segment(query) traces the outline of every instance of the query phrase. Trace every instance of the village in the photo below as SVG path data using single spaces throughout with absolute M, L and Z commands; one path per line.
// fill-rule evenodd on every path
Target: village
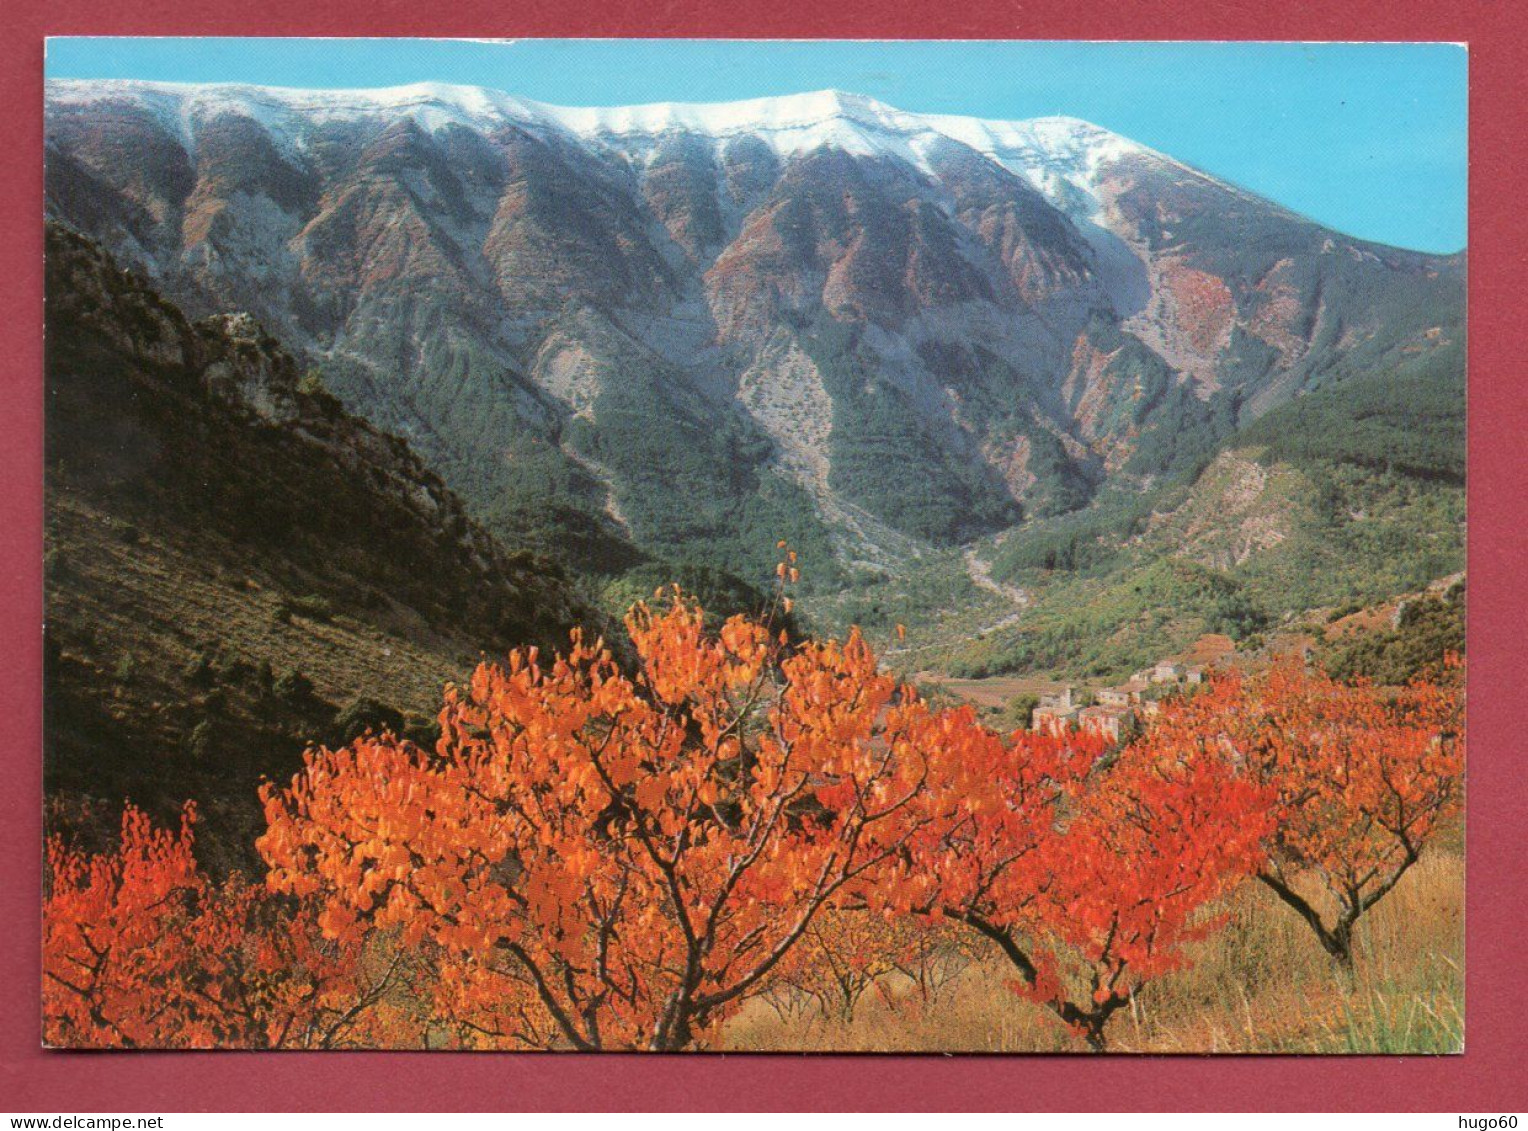
M 1074 727 L 1119 742 L 1133 732 L 1140 720 L 1152 718 L 1159 710 L 1161 700 L 1188 686 L 1200 685 L 1205 679 L 1206 665 L 1190 665 L 1171 660 L 1163 660 L 1153 666 L 1133 673 L 1129 680 L 1116 686 L 1101 688 L 1094 692 L 1080 692 L 1073 686 L 1042 695 L 1031 716 L 1031 729 L 1036 732 L 1056 732 Z
M 1235 668 L 1256 669 L 1280 654 L 1297 653 L 1307 661 L 1316 649 L 1318 635 L 1298 628 L 1281 633 L 1258 649 L 1240 652 L 1230 638 L 1219 634 L 1202 635 L 1187 652 L 1137 671 L 1119 685 L 1089 690 L 1070 685 L 1042 692 L 1031 716 L 1030 729 L 1040 734 L 1073 727 L 1104 736 L 1116 743 L 1130 737 L 1138 725 L 1159 713 L 1161 700 L 1204 682 L 1214 672 Z M 1408 608 L 1424 598 L 1442 598 L 1464 583 L 1465 573 L 1458 572 L 1429 583 L 1424 589 L 1378 605 L 1349 611 L 1341 610 L 1329 618 L 1323 633 L 1339 639 L 1350 634 L 1385 627 L 1393 629 L 1402 624 Z
M 1102 735 L 1112 742 L 1126 741 L 1159 712 L 1161 701 L 1203 684 L 1217 672 L 1265 663 L 1269 654 L 1296 649 L 1308 655 L 1315 640 L 1310 636 L 1286 636 L 1255 652 L 1240 651 L 1228 635 L 1203 634 L 1186 649 L 1134 672 L 1121 683 L 1105 686 L 1088 686 L 1080 681 L 1064 683 L 1042 677 L 1004 676 L 965 680 L 935 677 L 933 672 L 919 675 L 935 692 L 972 703 L 979 709 L 994 714 L 1006 714 L 1018 724 L 1038 733 L 1074 728 Z

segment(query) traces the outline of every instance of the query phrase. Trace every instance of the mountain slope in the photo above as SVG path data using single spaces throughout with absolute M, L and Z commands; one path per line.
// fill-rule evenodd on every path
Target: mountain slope
M 721 105 L 559 109 L 487 90 L 426 84 L 389 90 L 304 92 L 247 87 L 52 81 L 47 106 L 49 209 L 144 269 L 193 313 L 246 307 L 317 364 L 348 407 L 406 435 L 495 529 L 560 553 L 577 568 L 616 573 L 632 564 L 630 545 L 763 579 L 775 536 L 895 569 L 929 548 L 1008 528 L 1022 516 L 1082 506 L 1104 483 L 1140 485 L 1197 467 L 1234 428 L 1303 391 L 1447 348 L 1462 336 L 1463 262 L 1356 242 L 1100 128 L 1068 118 L 1004 123 L 909 113 L 836 91 Z M 704 504 L 692 517 L 665 495 Z
M 1461 360 L 1443 355 L 1391 374 L 1332 384 L 1275 409 L 1229 438 L 1201 475 L 1145 494 L 1111 493 L 1088 510 L 1036 523 L 989 548 L 992 576 L 1029 593 L 1030 605 L 1018 623 L 949 647 L 943 661 L 965 675 L 1064 668 L 1086 676 L 1122 673 L 1184 648 L 1202 632 L 1225 633 L 1244 645 L 1315 610 L 1375 604 L 1460 572 L 1465 566 L 1465 402 Z
M 1461 566 L 1465 257 L 1419 254 L 1353 240 L 1146 147 L 1074 118 L 1003 122 L 905 112 L 835 91 L 729 104 L 560 109 L 485 90 L 431 84 L 371 92 L 103 82 L 50 82 L 47 106 L 49 212 L 108 244 L 196 315 L 242 306 L 276 329 L 353 411 L 405 437 L 495 533 L 593 578 L 611 607 L 666 577 L 685 576 L 727 601 L 766 587 L 780 537 L 806 562 L 803 610 L 820 627 L 910 625 L 905 660 L 967 671 L 1127 669 L 1208 627 L 1249 638 L 1311 607 L 1390 598 Z
M 208 843 L 246 846 L 258 817 L 253 789 L 260 776 L 290 773 L 306 740 L 337 741 L 361 726 L 387 724 L 427 736 L 443 682 L 463 678 L 483 652 L 498 653 L 516 644 L 561 645 L 572 625 L 600 622 L 550 561 L 508 551 L 467 516 L 460 502 L 403 442 L 346 413 L 248 315 L 216 316 L 194 324 L 84 237 L 50 224 L 47 245 L 47 674 L 50 795 L 67 799 L 61 821 L 91 826 L 89 805 L 123 797 L 168 810 L 190 795 L 203 799 Z

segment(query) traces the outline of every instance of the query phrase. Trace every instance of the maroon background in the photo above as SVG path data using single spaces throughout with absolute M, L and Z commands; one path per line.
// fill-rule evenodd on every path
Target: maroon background
M 1523 843 L 1528 827 L 1528 753 L 1520 749 L 1528 662 L 1519 569 L 1528 564 L 1524 482 L 1528 387 L 1522 372 L 1525 206 L 1519 172 L 1528 89 L 1527 21 L 1509 0 L 1304 0 L 1168 0 L 1136 5 L 1107 0 L 951 0 L 923 5 L 816 0 L 726 0 L 709 10 L 702 0 L 606 0 L 583 9 L 557 0 L 455 0 L 447 6 L 408 0 L 134 0 L 108 5 L 86 0 L 9 0 L 0 21 L 0 135 L 8 145 L 0 176 L 0 694 L 0 1111 L 637 1109 L 641 1108 L 1122 1110 L 1509 1110 L 1526 1106 L 1523 941 L 1528 932 Z M 362 1053 L 91 1054 L 46 1052 L 39 1047 L 41 480 L 41 40 L 48 34 L 750 36 L 754 37 L 1447 40 L 1471 44 L 1470 627 L 1471 718 L 1466 1054 L 1443 1058 L 817 1057 Z

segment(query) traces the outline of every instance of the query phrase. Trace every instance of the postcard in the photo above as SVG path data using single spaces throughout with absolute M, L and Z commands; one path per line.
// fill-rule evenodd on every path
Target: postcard
M 46 89 L 46 708 L 42 1040 L 60 1048 L 1079 1053 L 1462 1053 L 1464 1045 L 1466 49 L 1450 44 L 65 39 L 49 41 Z

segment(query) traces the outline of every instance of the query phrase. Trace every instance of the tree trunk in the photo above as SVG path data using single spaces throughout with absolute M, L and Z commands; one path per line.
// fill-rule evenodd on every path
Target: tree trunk
M 1091 1052 L 1102 1053 L 1107 1051 L 1107 1044 L 1104 1032 L 1102 1018 L 1085 1025 L 1084 1037 Z
M 1346 979 L 1351 983 L 1355 974 L 1352 949 L 1353 929 L 1361 912 L 1348 905 L 1332 927 L 1327 927 L 1314 907 L 1285 883 L 1279 876 L 1266 871 L 1258 874 L 1258 879 L 1307 922 L 1323 948 L 1331 956 Z
M 1321 939 L 1324 947 L 1334 960 L 1345 982 L 1350 986 L 1356 981 L 1356 973 L 1353 946 L 1352 923 L 1343 919 L 1333 929 L 1324 933 Z
M 1047 1003 L 1050 1009 L 1066 1024 L 1080 1030 L 1091 1052 L 1098 1053 L 1107 1052 L 1106 1026 L 1112 1015 L 1130 1001 L 1130 997 L 1112 993 L 1103 1002 L 1095 1004 L 1091 1009 L 1084 1010 L 1074 1002 L 1059 1000 Z

